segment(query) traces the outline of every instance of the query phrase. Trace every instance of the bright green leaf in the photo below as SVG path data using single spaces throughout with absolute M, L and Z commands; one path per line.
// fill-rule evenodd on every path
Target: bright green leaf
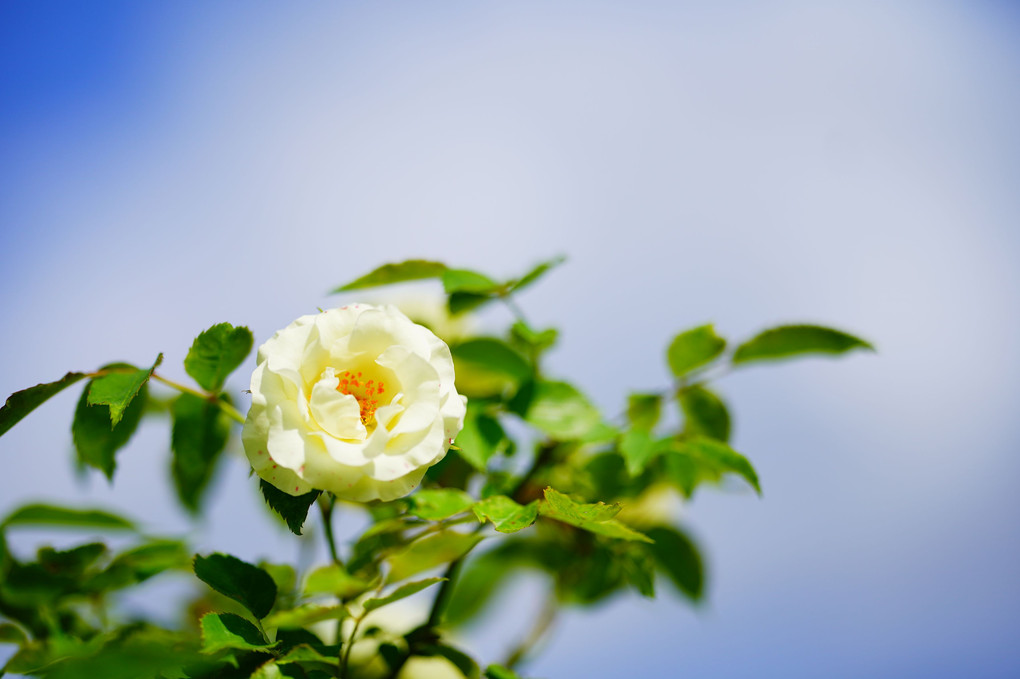
M 523 321 L 518 320 L 511 327 L 511 336 L 519 344 L 523 345 L 532 351 L 541 352 L 553 346 L 558 338 L 558 331 L 554 328 L 548 328 L 541 331 L 537 331 L 533 329 Z
M 409 513 L 424 519 L 432 521 L 438 521 L 468 510 L 475 501 L 472 497 L 462 490 L 451 488 L 443 488 L 439 489 L 421 489 L 409 498 L 410 504 Z
M 368 288 L 402 282 L 435 278 L 440 277 L 447 268 L 445 264 L 439 262 L 422 260 L 408 260 L 403 262 L 383 265 L 369 273 L 351 282 L 334 289 L 332 293 L 337 293 L 352 290 Z
M 93 529 L 117 531 L 122 530 L 135 530 L 135 525 L 127 519 L 105 511 L 73 509 L 41 504 L 30 504 L 17 509 L 6 517 L 0 525 L 4 528 L 23 526 L 42 527 L 46 526 L 64 529 Z
M 398 582 L 414 575 L 451 562 L 461 557 L 468 552 L 483 538 L 479 535 L 462 533 L 451 530 L 447 530 L 417 540 L 404 549 L 388 557 L 390 568 L 389 581 Z
M 203 388 L 210 392 L 219 392 L 228 376 L 241 365 L 250 352 L 253 344 L 252 332 L 244 326 L 235 327 L 228 323 L 219 323 L 200 333 L 193 342 L 184 361 L 185 371 Z
M 142 384 L 137 393 L 126 408 L 119 422 L 111 428 L 112 416 L 109 405 L 90 405 L 88 400 L 93 382 L 89 382 L 84 389 L 76 407 L 72 428 L 72 436 L 78 459 L 80 463 L 100 469 L 111 481 L 116 467 L 115 456 L 118 450 L 125 446 L 135 431 L 143 413 L 148 396 L 148 385 Z M 124 364 L 111 364 L 101 369 L 125 369 L 135 370 L 132 366 Z
M 511 533 L 519 531 L 533 524 L 538 516 L 538 501 L 532 502 L 527 505 L 522 505 L 504 495 L 492 495 L 474 505 L 473 510 L 479 521 L 490 520 L 497 531 L 504 533 Z
M 499 339 L 483 337 L 470 339 L 450 348 L 455 362 L 459 385 L 461 381 L 469 376 L 473 380 L 489 380 L 501 384 L 509 382 L 514 385 L 519 384 L 530 377 L 532 369 L 526 358 L 506 343 Z
M 684 376 L 691 371 L 708 363 L 721 354 L 726 345 L 726 340 L 717 335 L 713 326 L 709 324 L 685 331 L 677 335 L 670 344 L 667 355 L 669 364 L 674 376 L 680 378 Z
M 505 432 L 497 419 L 485 413 L 483 407 L 473 400 L 469 400 L 463 428 L 456 438 L 456 444 L 459 449 L 459 455 L 475 469 L 482 472 L 486 471 L 488 462 L 506 438 Z
M 661 414 L 662 396 L 658 394 L 649 394 L 635 393 L 628 396 L 627 417 L 632 427 L 650 432 L 658 422 Z
M 301 629 L 326 620 L 338 620 L 347 617 L 348 613 L 346 607 L 339 605 L 328 605 L 306 604 L 293 609 L 273 612 L 265 620 L 265 625 L 286 629 Z
M 567 260 L 564 256 L 558 256 L 542 262 L 534 267 L 519 279 L 508 283 L 508 289 L 515 292 L 520 290 L 530 285 L 536 281 L 551 269 L 561 264 Z
M 641 474 L 653 456 L 657 452 L 656 443 L 648 431 L 640 429 L 631 429 L 625 433 L 621 440 L 619 449 L 626 462 L 628 472 L 631 476 L 635 477 Z
M 601 416 L 597 408 L 579 391 L 573 386 L 565 382 L 551 381 L 538 381 L 535 386 L 525 417 L 526 422 L 555 438 L 562 439 L 577 439 L 583 437 L 601 423 Z
M 363 604 L 366 613 L 380 608 L 384 606 L 411 596 L 435 584 L 446 580 L 446 578 L 438 577 L 433 577 L 413 582 L 407 583 L 399 587 L 389 594 L 385 596 L 366 600 Z
M 442 272 L 441 278 L 444 289 L 446 293 L 463 292 L 478 294 L 488 294 L 496 292 L 500 287 L 498 283 L 485 275 L 471 270 L 461 269 L 448 269 Z
M 139 369 L 123 372 L 117 371 L 92 380 L 87 388 L 88 396 L 87 402 L 89 406 L 108 405 L 111 422 L 111 427 L 116 427 L 124 415 L 127 408 L 142 388 L 148 381 L 155 369 L 162 363 L 163 354 L 159 354 L 153 365 L 147 369 Z
M 726 405 L 718 395 L 701 385 L 695 385 L 678 390 L 677 399 L 683 413 L 685 421 L 684 433 L 691 435 L 701 435 L 725 442 L 729 440 L 731 428 L 731 419 Z
M 203 495 L 213 475 L 217 463 L 228 441 L 233 422 L 216 404 L 184 392 L 174 400 L 171 407 L 172 424 L 172 473 L 177 497 L 185 507 L 195 514 L 199 509 Z M 221 395 L 222 399 L 229 401 L 227 395 Z
M 238 650 L 267 651 L 276 646 L 267 642 L 257 627 L 247 620 L 237 615 L 229 613 L 208 613 L 201 618 L 201 629 L 203 645 L 203 653 L 212 654 L 225 649 Z
M 806 354 L 840 354 L 856 349 L 874 351 L 874 347 L 869 343 L 859 338 L 837 330 L 825 327 L 812 325 L 789 325 L 774 328 L 764 331 L 738 347 L 732 359 L 734 364 L 741 364 L 756 361 L 781 359 Z
M 79 381 L 85 377 L 85 373 L 73 372 L 68 372 L 59 380 L 53 382 L 39 384 L 11 394 L 0 409 L 0 436 L 10 430 L 13 426 L 41 404 L 67 387 Z
M 305 596 L 313 596 L 319 594 L 328 594 L 345 600 L 353 598 L 363 593 L 372 587 L 373 583 L 349 574 L 341 564 L 330 564 L 316 569 L 307 575 L 303 589 Z
M 300 644 L 289 650 L 281 657 L 276 660 L 276 664 L 281 665 L 296 663 L 310 663 L 331 665 L 335 667 L 338 663 L 338 658 L 334 656 L 327 656 L 322 653 L 308 644 Z
M 700 600 L 704 592 L 704 565 L 696 544 L 686 534 L 674 528 L 661 526 L 648 529 L 647 534 L 655 541 L 648 548 L 665 574 L 679 591 L 694 601 Z
M 321 491 L 315 490 L 298 496 L 294 496 L 282 491 L 261 478 L 259 484 L 260 490 L 268 505 L 272 509 L 284 519 L 289 529 L 296 535 L 302 535 L 301 530 L 311 506 L 317 499 Z
M 277 593 L 275 583 L 270 575 L 260 568 L 229 555 L 214 553 L 206 557 L 199 555 L 194 559 L 194 570 L 197 577 L 218 592 L 242 604 L 257 618 L 264 618 L 272 609 Z
M 521 679 L 520 676 L 511 670 L 499 665 L 489 665 L 484 672 L 486 679 Z
M 619 505 L 607 505 L 603 503 L 590 504 L 578 502 L 552 488 L 545 488 L 545 501 L 539 504 L 539 514 L 603 536 L 625 540 L 651 542 L 649 538 L 641 533 L 612 518 L 620 511 Z

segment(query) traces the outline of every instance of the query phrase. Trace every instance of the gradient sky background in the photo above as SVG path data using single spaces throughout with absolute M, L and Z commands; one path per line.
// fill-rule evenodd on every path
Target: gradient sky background
M 757 464 L 765 493 L 705 491 L 684 510 L 711 563 L 710 602 L 697 612 L 666 595 L 653 603 L 624 597 L 591 613 L 567 615 L 527 674 L 548 677 L 1014 677 L 1020 675 L 1020 514 L 1018 273 L 1020 200 L 1020 11 L 1010 2 L 710 3 L 512 2 L 424 3 L 1 3 L 0 16 L 0 395 L 116 359 L 142 363 L 165 351 L 165 375 L 184 378 L 181 362 L 196 332 L 222 320 L 251 326 L 259 343 L 301 314 L 340 301 L 323 293 L 385 261 L 424 256 L 509 277 L 558 252 L 570 260 L 520 299 L 532 318 L 563 330 L 551 367 L 616 412 L 625 391 L 665 385 L 664 345 L 676 331 L 709 321 L 736 339 L 781 321 L 815 321 L 850 329 L 877 343 L 880 353 L 749 369 L 720 383 L 736 414 L 735 445 Z M 83 486 L 72 474 L 69 425 L 78 390 L 68 390 L 0 439 L 0 512 L 37 498 L 130 510 L 154 531 L 191 534 L 200 550 L 219 549 L 247 558 L 296 559 L 297 545 L 267 520 L 240 458 L 225 467 L 203 523 L 193 528 L 175 507 L 166 477 L 169 437 L 165 422 L 146 423 L 120 458 L 115 487 L 93 474 Z M 518 636 L 535 602 L 513 601 L 512 625 L 482 627 L 470 643 L 490 662 Z M 244 389 L 252 358 L 230 384 Z M 157 585 L 139 607 L 171 591 Z

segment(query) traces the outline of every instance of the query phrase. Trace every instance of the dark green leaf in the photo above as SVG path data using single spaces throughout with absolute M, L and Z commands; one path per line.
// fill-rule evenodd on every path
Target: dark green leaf
M 100 470 L 111 480 L 116 467 L 115 455 L 118 450 L 125 446 L 135 431 L 145 408 L 148 390 L 145 384 L 140 387 L 137 394 L 126 408 L 118 424 L 111 428 L 112 416 L 108 405 L 89 405 L 89 395 L 93 382 L 89 382 L 83 392 L 76 407 L 72 428 L 72 435 L 79 463 L 91 466 Z M 136 370 L 131 366 L 124 364 L 112 364 L 102 369 L 125 369 Z
M 684 433 L 691 435 L 701 435 L 725 442 L 729 440 L 731 428 L 730 416 L 726 406 L 719 396 L 701 385 L 695 385 L 678 390 L 677 398 L 685 418 Z
M 486 679 L 521 679 L 520 676 L 511 670 L 499 665 L 489 665 L 485 671 L 485 675 Z
M 257 618 L 264 618 L 271 610 L 275 601 L 277 592 L 275 583 L 269 574 L 255 566 L 229 555 L 214 553 L 206 557 L 196 556 L 194 562 L 194 570 L 197 577 L 218 592 L 242 604 Z
M 262 493 L 268 505 L 285 520 L 289 529 L 296 535 L 301 535 L 301 529 L 311 506 L 317 499 L 321 491 L 316 490 L 299 496 L 293 496 L 280 490 L 261 478 L 259 484 Z
M 446 578 L 438 577 L 433 577 L 413 582 L 407 583 L 399 587 L 389 594 L 385 596 L 377 598 L 371 598 L 363 602 L 364 609 L 366 613 L 411 596 L 435 584 L 446 580 Z
M 68 372 L 59 380 L 53 382 L 40 384 L 11 394 L 0 409 L 0 437 L 37 407 L 67 387 L 86 377 L 84 373 L 74 372 Z
M 549 260 L 542 262 L 534 267 L 518 280 L 508 282 L 508 289 L 516 292 L 530 285 L 536 281 L 548 271 L 553 268 L 563 263 L 567 259 L 563 256 L 558 256 Z
M 642 596 L 649 598 L 655 598 L 654 578 L 655 572 L 655 564 L 644 549 L 633 549 L 620 554 L 624 574 L 630 584 L 634 586 Z
M 108 407 L 112 427 L 116 427 L 121 420 L 132 401 L 148 381 L 154 371 L 161 363 L 163 359 L 163 354 L 159 354 L 153 365 L 147 369 L 139 369 L 123 372 L 117 371 L 92 380 L 87 387 L 88 397 L 87 401 L 89 406 L 96 406 L 103 405 Z
M 352 575 L 340 564 L 331 564 L 316 569 L 307 575 L 303 591 L 306 596 L 313 596 L 319 594 L 328 594 L 344 600 L 353 598 L 367 591 L 372 587 L 373 583 Z
M 631 429 L 625 433 L 620 443 L 619 449 L 626 462 L 628 473 L 635 477 L 641 474 L 657 450 L 656 443 L 647 431 L 640 429 Z
M 65 529 L 96 529 L 117 531 L 118 530 L 135 530 L 134 524 L 125 518 L 104 511 L 72 509 L 40 504 L 30 504 L 17 509 L 6 517 L 0 525 L 4 528 L 19 526 L 27 526 L 40 527 L 47 526 Z
M 455 292 L 449 295 L 448 307 L 450 314 L 455 315 L 476 309 L 496 298 L 490 295 L 465 292 Z
M 211 654 L 225 649 L 267 651 L 277 645 L 269 644 L 255 625 L 241 617 L 230 613 L 208 613 L 201 619 L 201 628 L 204 653 Z
M 505 440 L 505 433 L 498 420 L 484 412 L 483 407 L 473 400 L 469 400 L 463 428 L 456 438 L 460 456 L 478 471 L 485 472 L 489 460 L 496 452 L 501 443 Z
M 337 293 L 346 291 L 373 287 L 408 281 L 436 278 L 440 277 L 447 268 L 445 264 L 439 262 L 422 260 L 408 260 L 400 263 L 386 264 L 351 282 L 334 289 L 331 293 Z
M 670 344 L 667 355 L 669 364 L 674 376 L 679 378 L 684 376 L 691 371 L 708 363 L 717 357 L 725 349 L 726 343 L 725 339 L 717 335 L 713 326 L 709 324 L 685 331 L 677 335 Z
M 549 381 L 538 381 L 535 386 L 525 417 L 526 421 L 547 434 L 558 439 L 577 439 L 584 436 L 601 423 L 601 415 L 592 403 L 573 386 L 565 382 Z
M 388 560 L 390 567 L 389 581 L 398 582 L 421 572 L 452 562 L 467 553 L 482 539 L 481 535 L 461 533 L 451 530 L 447 530 L 415 541 L 405 549 L 390 556 Z
M 252 332 L 244 326 L 235 327 L 228 323 L 219 323 L 200 333 L 193 342 L 184 361 L 185 370 L 196 382 L 206 390 L 214 393 L 220 391 L 227 377 L 241 365 L 250 352 L 253 344 Z
M 442 272 L 441 278 L 444 289 L 447 293 L 464 292 L 479 294 L 489 294 L 498 291 L 500 286 L 497 282 L 485 275 L 471 270 L 461 269 L 448 269 Z
M 0 644 L 5 644 L 24 645 L 29 641 L 24 631 L 16 625 L 8 623 L 4 623 L 0 625 Z
M 472 497 L 462 490 L 451 488 L 443 488 L 441 489 L 421 489 L 409 498 L 410 504 L 409 513 L 424 519 L 432 521 L 438 521 L 468 510 L 475 501 Z
M 216 404 L 184 392 L 174 400 L 171 408 L 172 422 L 172 473 L 177 497 L 185 507 L 194 514 L 199 510 L 204 492 L 212 477 L 217 463 L 228 441 L 232 424 L 231 419 Z M 220 395 L 223 400 L 230 401 L 226 395 Z
M 658 394 L 647 394 L 635 393 L 628 397 L 627 417 L 632 427 L 650 432 L 659 421 L 661 413 L 662 396 Z
M 660 567 L 679 591 L 694 601 L 700 600 L 704 592 L 704 567 L 697 545 L 684 533 L 674 528 L 661 526 L 649 529 L 647 533 L 655 542 L 647 547 L 654 556 Z
M 534 523 L 538 514 L 538 505 L 537 500 L 523 506 L 505 495 L 493 495 L 479 502 L 472 509 L 480 521 L 487 519 L 492 522 L 495 529 L 503 533 L 513 533 L 528 527 Z
M 666 455 L 666 468 L 671 478 L 688 497 L 700 481 L 718 481 L 725 473 L 734 473 L 745 479 L 760 496 L 761 490 L 757 473 L 747 459 L 723 442 L 705 437 L 697 437 L 690 439 L 672 443 Z
M 733 357 L 733 364 L 740 364 L 756 361 L 781 359 L 806 354 L 839 354 L 856 349 L 874 351 L 874 347 L 864 340 L 840 331 L 826 327 L 811 325 L 787 325 L 766 330 L 738 347 Z
M 107 552 L 107 546 L 102 543 L 89 543 L 66 550 L 56 550 L 51 547 L 41 547 L 37 554 L 39 564 L 50 573 L 77 578 L 81 576 L 89 566 L 93 565 L 97 560 Z

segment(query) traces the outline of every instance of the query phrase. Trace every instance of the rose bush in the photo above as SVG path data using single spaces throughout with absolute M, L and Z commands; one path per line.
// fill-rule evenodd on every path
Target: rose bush
M 419 484 L 427 468 L 443 458 L 464 422 L 466 399 L 455 390 L 453 361 L 448 346 L 425 327 L 415 324 L 395 307 L 356 304 L 299 318 L 260 346 L 250 388 L 252 401 L 242 432 L 243 447 L 257 475 L 286 493 L 296 496 L 319 488 L 351 501 L 390 500 L 407 495 Z

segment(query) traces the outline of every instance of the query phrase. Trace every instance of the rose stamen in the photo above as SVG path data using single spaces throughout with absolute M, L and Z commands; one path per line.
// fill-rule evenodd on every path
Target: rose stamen
M 377 381 L 371 379 L 363 383 L 356 378 L 363 376 L 361 372 L 353 373 L 348 370 L 340 375 L 337 390 L 342 393 L 354 396 L 359 405 L 361 422 L 367 426 L 374 420 L 376 411 L 380 403 L 377 397 L 384 392 L 384 383 L 381 379 Z

